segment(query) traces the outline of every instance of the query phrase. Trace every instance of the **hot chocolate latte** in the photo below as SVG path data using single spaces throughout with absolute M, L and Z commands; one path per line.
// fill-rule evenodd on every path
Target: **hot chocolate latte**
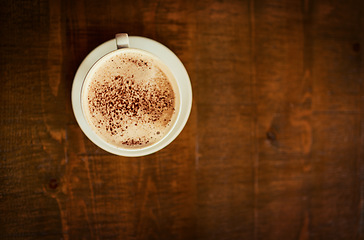
M 121 148 L 138 149 L 146 147 L 154 144 L 161 140 L 172 128 L 177 116 L 179 105 L 179 94 L 176 81 L 173 75 L 165 64 L 151 54 L 144 51 L 129 48 L 116 51 L 112 54 L 107 55 L 96 63 L 86 77 L 82 90 L 82 106 L 84 114 L 89 124 L 96 134 L 108 143 Z

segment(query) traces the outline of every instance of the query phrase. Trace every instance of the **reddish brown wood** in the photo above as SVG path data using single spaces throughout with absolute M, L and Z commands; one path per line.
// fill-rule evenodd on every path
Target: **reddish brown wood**
M 0 239 L 301 239 L 364 239 L 364 87 L 363 82 L 364 6 L 362 1 L 265 0 L 147 1 L 8 1 L 0 5 L 0 158 Z M 192 112 L 186 127 L 175 141 L 160 152 L 141 158 L 126 158 L 112 155 L 100 149 L 87 139 L 77 124 L 71 108 L 71 89 L 74 75 L 80 63 L 91 50 L 120 32 L 152 38 L 168 46 L 184 63 L 190 75 L 194 96 Z

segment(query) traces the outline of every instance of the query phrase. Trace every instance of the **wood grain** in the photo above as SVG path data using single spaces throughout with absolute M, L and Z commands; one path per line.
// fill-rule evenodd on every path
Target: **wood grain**
M 364 5 L 362 1 L 265 0 L 143 1 L 87 1 L 7 0 L 0 5 L 0 100 L 0 239 L 300 239 L 364 239 L 364 87 L 363 83 Z M 181 59 L 190 75 L 193 91 L 193 107 L 187 125 L 175 141 L 158 153 L 138 158 L 126 158 L 112 155 L 95 146 L 81 131 L 73 115 L 70 98 L 74 74 L 82 61 L 93 48 L 112 38 L 118 31 L 151 38 L 166 45 Z

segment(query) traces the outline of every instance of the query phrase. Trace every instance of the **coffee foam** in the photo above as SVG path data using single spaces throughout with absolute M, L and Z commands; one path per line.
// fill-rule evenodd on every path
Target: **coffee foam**
M 88 121 L 95 132 L 107 142 L 118 147 L 125 148 L 142 148 L 153 144 L 159 141 L 168 133 L 176 119 L 179 102 L 179 97 L 178 92 L 173 74 L 169 70 L 162 62 L 151 55 L 135 50 L 128 49 L 117 54 L 114 54 L 100 61 L 88 75 L 85 84 L 83 95 L 83 104 L 84 112 Z

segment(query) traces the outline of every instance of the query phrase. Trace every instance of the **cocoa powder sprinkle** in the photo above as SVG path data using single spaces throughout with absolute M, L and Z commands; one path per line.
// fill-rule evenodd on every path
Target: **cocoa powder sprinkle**
M 89 111 L 96 113 L 102 116 L 103 121 L 99 120 L 95 127 L 104 129 L 112 135 L 119 135 L 128 128 L 128 123 L 135 122 L 135 126 L 146 123 L 154 123 L 159 121 L 163 124 L 167 124 L 166 115 L 172 117 L 175 107 L 175 96 L 172 88 L 169 82 L 163 83 L 165 87 L 158 87 L 152 86 L 146 81 L 137 81 L 134 74 L 130 75 L 117 75 L 110 77 L 104 76 L 103 81 L 90 85 L 89 90 L 88 99 Z M 127 139 L 121 143 L 129 146 L 141 145 L 150 143 L 150 138 L 143 137 L 136 139 Z M 121 61 L 128 61 L 138 65 L 150 66 L 149 62 L 138 59 L 129 58 Z M 154 82 L 162 82 L 167 80 L 159 79 L 158 75 Z M 161 134 L 158 130 L 156 133 Z

